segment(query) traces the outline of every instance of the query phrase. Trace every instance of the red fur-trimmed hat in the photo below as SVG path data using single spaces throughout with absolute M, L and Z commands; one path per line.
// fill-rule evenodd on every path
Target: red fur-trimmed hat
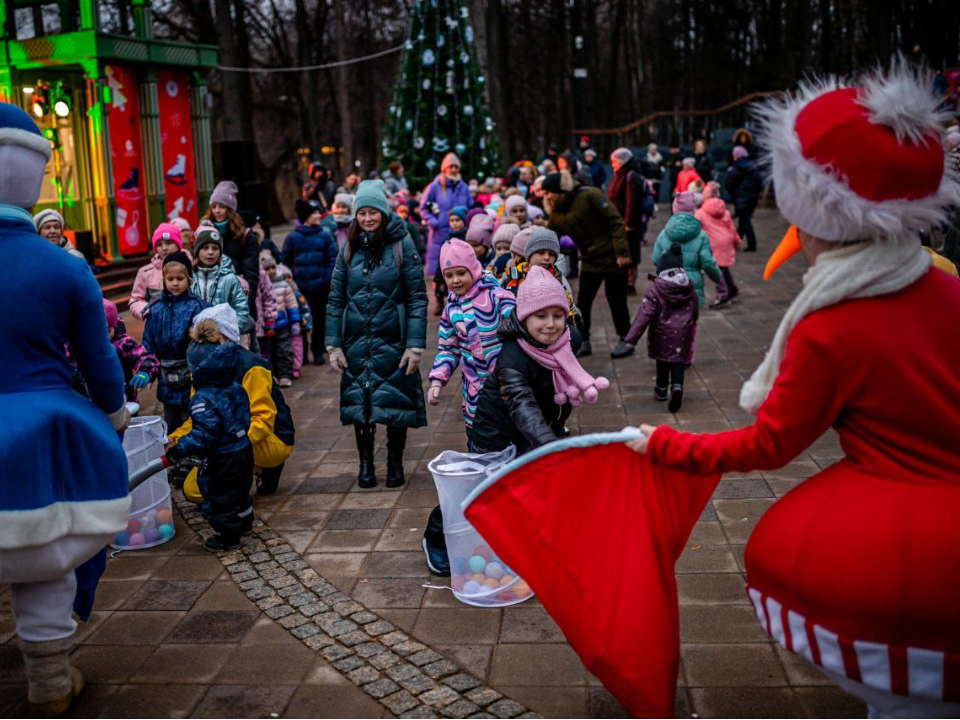
M 760 139 L 767 148 L 779 209 L 791 223 L 819 239 L 840 242 L 911 234 L 940 222 L 947 206 L 960 200 L 960 186 L 945 165 L 945 154 L 941 139 L 944 117 L 929 83 L 902 59 L 895 60 L 888 71 L 876 71 L 854 86 L 833 78 L 806 83 L 793 96 L 765 104 L 758 112 L 765 128 Z

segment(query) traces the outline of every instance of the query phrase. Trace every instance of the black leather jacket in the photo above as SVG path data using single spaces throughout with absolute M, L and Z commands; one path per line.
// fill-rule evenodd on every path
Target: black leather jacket
M 537 363 L 525 353 L 516 340 L 521 337 L 534 345 L 539 345 L 529 335 L 514 313 L 502 322 L 498 334 L 503 343 L 497 362 L 495 373 L 488 377 L 480 394 L 472 430 L 472 444 L 477 451 L 501 451 L 513 443 L 520 454 L 565 436 L 564 424 L 573 409 L 570 404 L 557 405 L 554 401 L 554 389 L 552 373 Z M 583 343 L 579 333 L 571 326 L 571 342 L 575 353 Z

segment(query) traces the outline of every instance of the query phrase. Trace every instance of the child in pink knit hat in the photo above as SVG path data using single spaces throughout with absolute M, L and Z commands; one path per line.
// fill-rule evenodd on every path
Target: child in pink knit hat
M 139 269 L 134 281 L 129 303 L 129 308 L 134 317 L 141 320 L 145 319 L 146 310 L 150 302 L 160 296 L 163 291 L 163 280 L 162 267 L 164 258 L 172 253 L 183 249 L 183 245 L 180 228 L 175 224 L 163 222 L 158 225 L 152 236 L 152 244 L 155 254 L 148 264 Z
M 485 380 L 494 369 L 501 345 L 497 332 L 501 323 L 516 307 L 516 301 L 510 292 L 501 288 L 495 279 L 484 272 L 473 248 L 461 239 L 451 239 L 441 247 L 439 265 L 450 294 L 441 316 L 438 334 L 438 353 L 429 376 L 431 383 L 427 398 L 431 405 L 438 405 L 440 391 L 449 381 L 458 364 L 462 374 L 462 408 L 468 439 L 477 401 Z
M 471 447 L 472 452 L 495 452 L 514 444 L 520 454 L 567 435 L 563 425 L 574 407 L 585 401 L 596 402 L 600 391 L 610 386 L 606 378 L 589 376 L 574 356 L 581 343 L 580 335 L 569 320 L 569 308 L 565 289 L 547 270 L 534 265 L 517 292 L 517 312 L 505 320 L 499 333 L 503 344 L 495 373 L 487 381 L 481 393 L 474 420 Z

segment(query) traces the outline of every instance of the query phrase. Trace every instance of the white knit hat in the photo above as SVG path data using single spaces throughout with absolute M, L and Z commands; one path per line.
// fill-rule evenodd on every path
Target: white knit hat
M 195 327 L 200 321 L 209 319 L 215 321 L 222 336 L 227 339 L 235 343 L 239 343 L 240 337 L 237 314 L 235 310 L 227 303 L 222 303 L 205 309 L 198 313 L 191 324 Z
M 36 228 L 39 231 L 42 226 L 48 222 L 55 221 L 59 223 L 63 230 L 65 227 L 65 222 L 63 216 L 56 210 L 52 208 L 41 210 L 41 211 L 34 215 L 33 217 Z

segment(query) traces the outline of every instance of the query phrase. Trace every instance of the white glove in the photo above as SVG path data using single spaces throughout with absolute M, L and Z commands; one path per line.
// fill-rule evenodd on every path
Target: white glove
M 401 369 L 405 369 L 405 375 L 411 375 L 417 372 L 420 362 L 423 349 L 407 348 L 403 354 L 399 366 Z
M 333 369 L 341 375 L 347 367 L 347 363 L 341 347 L 326 347 L 329 354 L 329 362 Z
M 440 401 L 439 398 L 442 387 L 441 383 L 434 381 L 428 390 L 427 399 L 430 405 L 434 406 L 438 405 Z

